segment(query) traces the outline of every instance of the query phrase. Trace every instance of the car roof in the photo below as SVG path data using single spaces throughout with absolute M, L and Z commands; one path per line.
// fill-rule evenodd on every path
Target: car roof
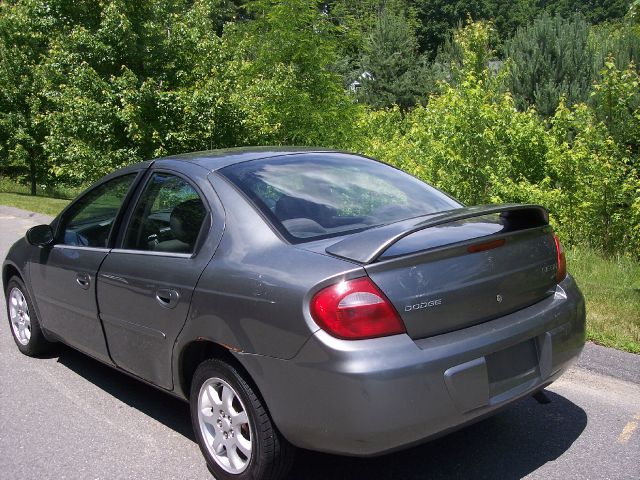
M 338 153 L 338 151 L 330 149 L 309 147 L 280 147 L 267 146 L 265 147 L 243 147 L 203 151 L 181 154 L 158 158 L 153 162 L 172 161 L 184 161 L 196 164 L 210 171 L 214 171 L 230 165 L 248 161 L 273 157 L 288 155 L 315 153 Z

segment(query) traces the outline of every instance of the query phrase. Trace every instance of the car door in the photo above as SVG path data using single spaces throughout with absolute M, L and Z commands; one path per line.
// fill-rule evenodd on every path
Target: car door
M 157 169 L 150 172 L 120 235 L 120 248 L 112 250 L 101 266 L 98 279 L 97 294 L 99 308 L 111 357 L 117 366 L 161 387 L 171 389 L 173 384 L 171 365 L 173 345 L 186 320 L 193 291 L 202 272 L 214 253 L 222 226 L 215 224 L 213 239 L 210 233 L 212 223 L 211 206 L 194 182 L 178 172 Z
M 100 360 L 111 363 L 109 357 L 97 309 L 95 283 L 96 275 L 101 264 L 108 254 L 110 235 L 139 172 L 132 172 L 106 179 L 79 198 L 64 212 L 57 222 L 54 246 L 41 248 L 30 264 L 30 277 L 37 305 L 45 328 L 59 337 L 66 343 Z

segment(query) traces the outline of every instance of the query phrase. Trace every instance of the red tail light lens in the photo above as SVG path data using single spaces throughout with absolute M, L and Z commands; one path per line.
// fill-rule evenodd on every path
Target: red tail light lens
M 554 234 L 554 239 L 556 248 L 557 258 L 557 267 L 556 278 L 557 282 L 561 282 L 566 277 L 567 273 L 567 269 L 565 252 L 563 248 L 557 235 Z
M 310 305 L 311 315 L 321 328 L 333 336 L 338 338 L 351 340 L 373 338 L 398 334 L 406 332 L 404 325 L 395 309 L 387 298 L 368 277 L 341 282 L 319 291 L 312 299 Z
M 470 253 L 475 253 L 497 248 L 505 244 L 506 240 L 504 239 L 500 239 L 492 241 L 471 245 L 466 249 Z

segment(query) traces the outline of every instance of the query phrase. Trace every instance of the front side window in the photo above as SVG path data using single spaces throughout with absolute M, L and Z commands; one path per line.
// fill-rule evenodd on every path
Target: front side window
M 290 241 L 295 243 L 344 234 L 410 218 L 460 207 L 459 203 L 432 187 L 401 171 L 382 163 L 359 156 L 339 153 L 311 153 L 255 160 L 224 167 L 220 172 L 246 194 L 271 222 Z
M 185 180 L 175 175 L 164 173 L 155 173 L 148 182 L 136 206 L 125 234 L 122 248 L 135 250 L 178 253 L 190 253 L 194 251 L 197 238 L 206 217 L 207 211 L 202 200 L 196 190 Z
M 133 173 L 115 178 L 104 183 L 95 188 L 79 199 L 64 216 L 62 220 L 62 228 L 60 236 L 60 243 L 67 245 L 106 248 L 110 231 L 116 216 L 137 174 Z

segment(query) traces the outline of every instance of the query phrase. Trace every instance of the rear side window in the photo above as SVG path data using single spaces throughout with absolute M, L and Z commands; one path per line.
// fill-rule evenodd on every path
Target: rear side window
M 207 211 L 202 200 L 197 192 L 189 182 L 177 176 L 165 173 L 155 173 L 147 183 L 136 206 L 126 231 L 122 248 L 136 250 L 176 253 L 190 253 L 194 251 L 197 238 L 206 217 Z
M 278 157 L 241 163 L 224 168 L 220 172 L 240 189 L 265 215 L 288 240 L 294 243 L 329 237 L 394 222 L 413 217 L 460 207 L 459 203 L 432 187 L 401 171 L 379 162 L 354 155 L 335 153 L 314 153 Z

